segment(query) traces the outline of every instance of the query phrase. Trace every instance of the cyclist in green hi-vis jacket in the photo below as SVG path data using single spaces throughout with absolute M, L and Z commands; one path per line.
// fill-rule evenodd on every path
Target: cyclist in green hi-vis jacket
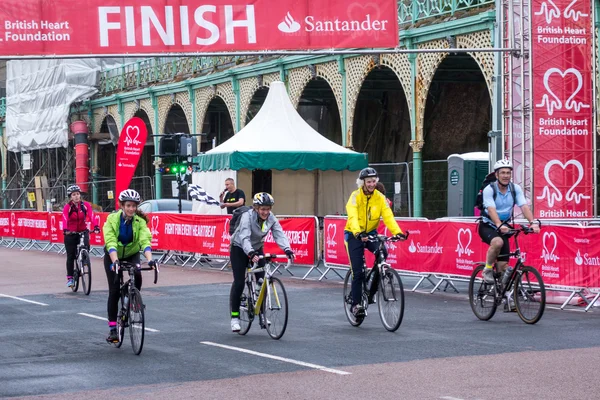
M 125 261 L 140 266 L 140 251 L 143 251 L 149 267 L 156 267 L 156 262 L 152 260 L 151 242 L 152 236 L 147 224 L 147 216 L 137 208 L 141 200 L 139 193 L 131 189 L 126 189 L 119 196 L 121 209 L 108 216 L 107 220 L 103 227 L 104 240 L 105 244 L 104 264 L 108 283 L 109 291 L 107 306 L 110 333 L 106 340 L 110 343 L 118 343 L 117 322 L 118 303 L 120 295 L 119 290 L 119 282 L 115 272 L 118 261 Z M 141 271 L 134 271 L 136 288 L 141 291 L 142 281 Z

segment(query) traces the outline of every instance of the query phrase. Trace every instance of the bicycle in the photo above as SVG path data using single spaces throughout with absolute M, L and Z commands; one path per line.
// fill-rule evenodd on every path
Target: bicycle
M 284 255 L 265 254 L 258 257 L 265 260 L 265 267 L 260 267 L 256 264 L 249 263 L 247 270 L 244 289 L 241 295 L 240 312 L 240 325 L 241 329 L 238 333 L 244 336 L 249 330 L 256 315 L 258 318 L 261 329 L 266 329 L 270 337 L 276 340 L 280 339 L 285 332 L 288 320 L 288 303 L 287 294 L 281 280 L 272 275 L 279 269 L 279 265 L 272 260 L 279 258 L 288 258 Z M 256 273 L 264 271 L 265 275 L 262 283 L 256 281 Z M 285 270 L 292 264 L 289 258 Z M 233 292 L 233 283 L 231 290 Z
M 69 232 L 65 235 L 79 235 L 80 239 L 79 243 L 77 246 L 77 254 L 75 262 L 75 267 L 73 273 L 73 285 L 71 288 L 73 292 L 77 292 L 79 288 L 79 278 L 81 277 L 83 291 L 85 295 L 90 295 L 92 278 L 91 265 L 91 261 L 88 248 L 85 243 L 85 234 L 90 232 L 88 230 L 81 232 Z
M 357 327 L 361 325 L 367 315 L 367 309 L 369 304 L 378 303 L 379 312 L 382 323 L 386 330 L 393 332 L 399 328 L 403 318 L 404 310 L 404 291 L 402 281 L 398 273 L 386 261 L 384 254 L 385 244 L 389 241 L 406 240 L 410 232 L 408 232 L 399 239 L 382 235 L 368 235 L 369 241 L 378 241 L 378 248 L 375 254 L 375 262 L 373 267 L 366 273 L 367 267 L 365 261 L 363 264 L 365 275 L 362 285 L 362 296 L 361 303 L 365 311 L 364 317 L 356 318 L 352 312 L 353 301 L 351 292 L 352 276 L 352 269 L 350 269 L 346 275 L 344 282 L 343 296 L 345 313 L 348 320 L 351 325 Z M 378 285 L 373 289 L 373 284 L 377 279 Z
M 514 237 L 515 251 L 508 254 L 509 257 L 516 258 L 516 263 L 507 281 L 503 284 L 503 273 L 497 270 L 496 262 L 494 265 L 494 284 L 488 284 L 483 278 L 483 271 L 486 263 L 478 263 L 470 278 L 469 285 L 469 300 L 474 314 L 481 320 L 487 321 L 493 317 L 498 307 L 504 302 L 504 312 L 512 312 L 512 301 L 519 316 L 526 324 L 535 324 L 541 319 L 545 309 L 546 298 L 545 287 L 540 273 L 533 267 L 524 265 L 524 260 L 518 242 L 519 233 L 533 233 L 533 228 L 520 226 L 516 228 L 506 222 L 501 225 L 507 225 L 510 230 L 505 235 Z
M 154 270 L 154 284 L 157 283 L 159 271 L 158 262 L 155 267 L 139 268 L 139 264 L 134 264 L 124 261 L 120 261 L 117 265 L 116 272 L 120 285 L 120 302 L 119 311 L 117 315 L 117 322 L 118 342 L 114 343 L 115 347 L 120 348 L 123 342 L 125 328 L 129 326 L 129 332 L 133 351 L 135 355 L 139 355 L 143 349 L 145 326 L 145 306 L 142 300 L 141 294 L 135 286 L 135 280 L 134 269 L 145 270 Z M 123 282 L 123 270 L 128 272 L 129 278 L 127 281 Z

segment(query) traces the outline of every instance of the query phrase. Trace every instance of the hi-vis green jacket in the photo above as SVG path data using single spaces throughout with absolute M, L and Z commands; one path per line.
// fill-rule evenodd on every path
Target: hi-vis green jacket
M 103 227 L 103 233 L 105 245 L 107 251 L 116 250 L 118 259 L 127 258 L 139 252 L 151 248 L 152 236 L 146 222 L 141 216 L 134 215 L 132 222 L 133 238 L 132 242 L 125 246 L 118 240 L 121 222 L 121 218 L 123 211 L 120 210 L 109 215 Z
M 361 187 L 352 193 L 347 203 L 346 208 L 348 217 L 345 231 L 351 232 L 355 237 L 362 232 L 368 233 L 377 230 L 381 216 L 386 226 L 392 235 L 403 233 L 394 218 L 393 213 L 388 204 L 385 197 L 381 192 L 374 190 L 373 194 L 367 196 L 364 192 Z

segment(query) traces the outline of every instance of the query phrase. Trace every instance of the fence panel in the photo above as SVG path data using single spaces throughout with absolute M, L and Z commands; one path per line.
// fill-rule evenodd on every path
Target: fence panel
M 386 190 L 386 195 L 393 203 L 393 210 L 395 215 L 401 217 L 408 217 L 412 216 L 412 195 L 410 177 L 409 164 L 405 162 L 401 163 L 376 163 L 368 164 L 378 171 L 379 177 Z

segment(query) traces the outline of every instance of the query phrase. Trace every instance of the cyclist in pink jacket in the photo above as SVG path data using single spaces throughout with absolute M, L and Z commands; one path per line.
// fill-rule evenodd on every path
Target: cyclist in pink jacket
M 86 222 L 94 223 L 94 215 L 90 202 L 81 201 L 81 188 L 77 185 L 72 185 L 67 190 L 67 194 L 70 200 L 64 207 L 62 221 L 65 248 L 67 257 L 66 265 L 67 271 L 67 286 L 71 288 L 74 284 L 73 277 L 75 259 L 77 258 L 77 246 L 80 240 L 80 234 L 84 235 L 86 247 L 89 249 L 89 233 Z M 99 228 L 96 224 L 93 231 L 100 232 Z

